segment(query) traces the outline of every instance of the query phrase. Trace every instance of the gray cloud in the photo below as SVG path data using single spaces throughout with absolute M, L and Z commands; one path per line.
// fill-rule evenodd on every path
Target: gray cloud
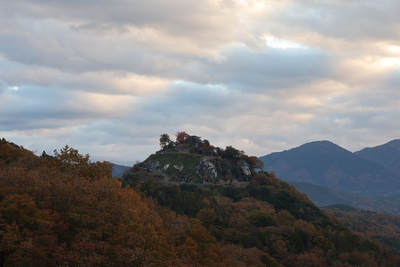
M 394 122 L 399 116 L 399 94 L 398 90 L 400 61 L 399 16 L 400 4 L 395 0 L 371 1 L 197 1 L 172 0 L 152 1 L 98 1 L 0 0 L 0 135 L 29 149 L 51 151 L 67 144 L 96 158 L 132 164 L 158 149 L 158 135 L 184 130 L 207 139 L 219 146 L 231 145 L 258 156 L 300 145 L 313 140 L 330 140 L 350 150 L 381 144 L 400 136 L 400 131 Z
M 203 65 L 201 71 L 204 78 L 204 82 L 211 82 L 217 84 L 228 84 L 235 88 L 247 91 L 258 91 L 262 90 L 287 88 L 313 82 L 327 77 L 333 66 L 335 60 L 325 53 L 321 51 L 317 51 L 310 49 L 296 49 L 293 51 L 287 51 L 276 49 L 271 49 L 261 52 L 253 52 L 243 48 L 239 48 L 232 51 L 228 51 L 223 54 L 226 59 L 221 62 L 216 62 L 209 65 Z
M 298 28 L 312 29 L 322 35 L 335 38 L 343 38 L 350 41 L 381 40 L 393 40 L 398 41 L 398 29 L 400 22 L 400 18 L 396 15 L 400 10 L 400 6 L 396 1 L 384 1 L 322 1 L 318 2 L 303 1 L 299 1 L 291 8 L 291 12 L 282 14 L 283 20 L 289 24 L 294 25 Z

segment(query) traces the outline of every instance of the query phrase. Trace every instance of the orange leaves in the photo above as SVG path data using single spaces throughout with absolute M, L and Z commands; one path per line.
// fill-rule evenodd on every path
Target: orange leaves
M 266 202 L 260 201 L 254 198 L 249 197 L 247 198 L 243 198 L 241 201 L 233 203 L 233 208 L 239 212 L 245 214 L 253 210 L 263 210 L 268 212 L 269 213 L 275 213 L 275 211 L 272 205 Z
M 261 173 L 258 173 L 252 177 L 252 180 L 256 181 L 260 186 L 265 185 L 269 185 L 270 183 L 270 179 L 265 173 L 259 172 Z
M 189 221 L 190 223 L 188 227 L 187 235 L 198 243 L 203 246 L 205 246 L 209 244 L 214 244 L 216 243 L 216 239 L 210 235 L 207 231 L 202 225 L 200 221 L 196 219 L 190 219 Z
M 0 203 L 0 212 L 3 216 L 4 222 L 10 225 L 14 223 L 18 225 L 22 229 L 26 229 L 32 231 L 37 229 L 42 222 L 53 219 L 49 211 L 45 210 L 39 210 L 36 206 L 32 198 L 25 194 L 21 195 L 17 194 L 13 194 L 11 195 L 6 195 Z
M 285 226 L 292 225 L 295 220 L 295 218 L 286 210 L 282 210 L 277 214 L 275 218 L 278 224 L 279 225 L 283 227 Z
M 177 132 L 176 135 L 176 141 L 180 142 L 184 142 L 186 139 L 186 138 L 190 136 L 189 134 L 184 131 L 180 132 Z
M 50 210 L 42 210 L 38 209 L 32 198 L 25 194 L 21 195 L 17 194 L 11 194 L 5 196 L 0 203 L 0 212 L 3 217 L 3 222 L 0 227 L 2 234 L 0 240 L 0 254 L 6 258 L 6 264 L 17 266 L 26 265 L 38 266 L 42 265 L 43 261 L 47 261 L 54 257 L 55 252 L 63 249 L 58 243 L 57 234 L 66 230 L 66 226 L 59 218 L 58 214 Z
M 241 266 L 282 266 L 277 261 L 288 266 L 325 266 L 327 262 L 334 264 L 363 264 L 367 261 L 372 265 L 379 259 L 382 265 L 396 261 L 383 247 L 345 231 L 331 218 L 321 215 L 314 219 L 313 214 L 319 214 L 317 208 L 306 210 L 313 205 L 308 202 L 301 202 L 301 196 L 297 196 L 294 188 L 265 172 L 255 176 L 247 187 L 231 187 L 234 193 L 224 192 L 237 198 L 218 197 L 220 186 L 213 186 L 209 192 L 206 187 L 196 190 L 194 185 L 179 187 L 189 189 L 193 198 L 176 198 L 177 203 L 186 205 L 196 219 L 177 214 L 159 206 L 142 194 L 130 188 L 121 188 L 121 182 L 110 177 L 108 163 L 91 163 L 88 156 L 82 156 L 74 149 L 67 147 L 56 153 L 56 159 L 38 158 L 28 151 L 0 141 L 5 150 L 0 152 L 0 265 L 15 266 L 200 266 Z M 311 215 L 298 221 L 299 215 L 308 211 Z M 356 252 L 355 247 L 365 243 L 362 253 Z M 282 206 L 277 214 L 270 202 Z M 172 189 L 158 192 L 149 186 L 157 194 L 173 193 Z M 265 187 L 269 190 L 256 191 Z M 329 222 L 324 229 L 324 221 Z
M 200 220 L 205 227 L 209 226 L 213 224 L 217 221 L 217 215 L 214 210 L 201 209 L 196 216 L 196 218 Z
M 83 156 L 73 149 L 65 147 L 52 159 L 38 158 L 31 153 L 21 157 L 6 156 L 8 163 L 0 169 L 0 246 L 0 264 L 20 266 L 24 264 L 36 266 L 59 266 L 63 265 L 86 266 L 108 265 L 113 266 L 182 266 L 185 262 L 189 266 L 216 266 L 225 256 L 216 241 L 197 219 L 190 220 L 159 207 L 131 188 L 121 188 L 121 183 L 108 175 L 108 163 L 91 163 L 88 156 Z M 35 165 L 29 163 L 35 161 Z
M 96 265 L 106 262 L 120 262 L 116 266 L 129 265 L 129 262 L 153 262 L 158 258 L 167 259 L 175 257 L 166 239 L 167 234 L 157 213 L 134 190 L 121 188 L 121 183 L 108 175 L 110 166 L 106 163 L 91 164 L 88 156 L 82 156 L 76 150 L 65 147 L 60 153 L 56 153 L 56 159 L 48 160 L 39 158 L 24 151 L 27 155 L 21 163 L 21 157 L 7 156 L 8 165 L 0 169 L 0 212 L 3 221 L 0 226 L 0 253 L 7 263 L 20 266 L 24 260 L 35 266 L 55 266 L 67 263 L 79 266 L 87 264 Z M 40 164 L 33 168 L 29 163 L 34 161 Z M 112 247 L 120 247 L 113 251 Z M 131 257 L 135 252 L 137 257 Z M 56 263 L 58 260 L 65 263 Z M 119 259 L 126 261 L 121 263 Z
M 316 234 L 316 229 L 314 225 L 308 222 L 301 220 L 296 220 L 293 224 L 294 229 L 300 231 L 304 233 L 309 237 L 311 238 L 312 237 Z
M 247 160 L 249 164 L 252 168 L 259 169 L 263 170 L 264 166 L 264 163 L 259 159 L 257 158 L 259 157 L 253 156 L 249 156 L 247 159 Z

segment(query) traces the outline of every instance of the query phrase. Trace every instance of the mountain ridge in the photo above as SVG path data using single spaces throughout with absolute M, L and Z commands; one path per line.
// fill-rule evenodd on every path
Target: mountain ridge
M 400 139 L 395 139 L 383 144 L 378 146 L 365 148 L 359 151 L 353 153 L 361 157 L 379 164 L 400 174 Z
M 400 175 L 376 162 L 365 159 L 329 141 L 314 141 L 289 150 L 269 154 L 258 158 L 264 163 L 264 167 L 266 171 L 275 171 L 278 177 L 286 181 L 306 182 L 334 189 L 342 192 L 362 194 L 373 196 L 392 196 L 400 193 Z

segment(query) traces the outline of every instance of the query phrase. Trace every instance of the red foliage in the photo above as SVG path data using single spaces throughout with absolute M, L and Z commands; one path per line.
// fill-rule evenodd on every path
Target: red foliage
M 190 136 L 189 134 L 184 131 L 180 132 L 177 132 L 176 135 L 176 141 L 180 142 L 184 142 L 186 139 L 186 138 Z

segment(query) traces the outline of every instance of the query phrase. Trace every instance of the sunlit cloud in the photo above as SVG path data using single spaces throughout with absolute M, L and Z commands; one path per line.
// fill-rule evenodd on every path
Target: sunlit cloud
M 398 87 L 400 80 L 400 40 L 398 36 L 400 25 L 400 6 L 397 1 L 389 0 L 384 3 L 367 1 L 308 1 L 218 0 L 124 1 L 102 2 L 84 1 L 15 0 L 2 2 L 0 13 L 0 134 L 33 150 L 51 151 L 67 144 L 100 159 L 129 163 L 143 159 L 158 149 L 158 136 L 164 132 L 171 134 L 182 130 L 201 136 L 220 146 L 232 145 L 251 154 L 259 156 L 300 145 L 313 140 L 330 140 L 348 149 L 360 149 L 366 146 L 378 145 L 400 136 L 400 130 L 394 122 L 399 116 L 400 94 Z
M 396 67 L 400 66 L 400 58 L 390 57 L 383 57 L 385 58 L 381 58 L 379 61 L 380 66 L 385 67 Z
M 263 38 L 268 46 L 273 48 L 284 49 L 298 49 L 300 48 L 307 49 L 307 46 L 306 46 L 302 44 L 286 40 L 279 39 L 273 36 L 265 36 Z

